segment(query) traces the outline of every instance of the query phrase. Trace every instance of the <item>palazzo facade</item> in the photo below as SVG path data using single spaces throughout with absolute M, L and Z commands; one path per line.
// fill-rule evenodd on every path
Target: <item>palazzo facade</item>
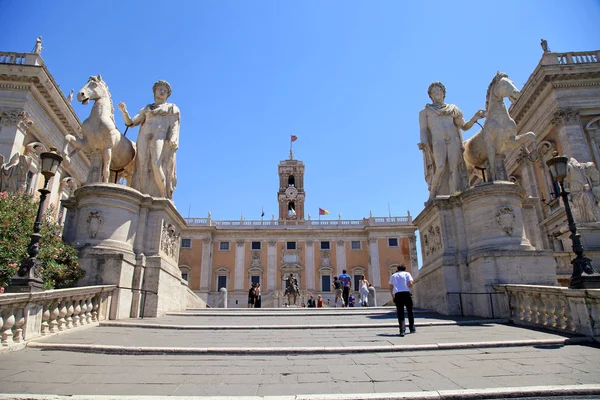
M 370 217 L 359 220 L 313 220 L 305 218 L 304 164 L 290 155 L 289 159 L 280 162 L 278 167 L 279 185 L 277 196 L 279 207 L 279 215 L 277 219 L 253 221 L 246 220 L 228 221 L 217 221 L 210 218 L 187 218 L 187 229 L 181 234 L 182 240 L 179 262 L 183 276 L 187 279 L 191 288 L 211 306 L 218 302 L 218 292 L 223 286 L 228 292 L 228 307 L 246 307 L 248 290 L 252 282 L 261 283 L 263 307 L 282 306 L 288 301 L 283 295 L 286 277 L 293 273 L 299 283 L 300 295 L 299 304 L 312 294 L 316 297 L 320 294 L 333 305 L 334 295 L 332 287 L 333 277 L 342 273 L 344 269 L 353 277 L 353 290 L 357 289 L 359 277 L 364 274 L 378 292 L 384 292 L 379 304 L 389 301 L 389 278 L 399 264 L 406 264 L 408 271 L 418 272 L 415 229 L 410 216 L 394 217 Z
M 38 189 L 43 186 L 44 178 L 41 173 L 39 154 L 53 147 L 58 149 L 60 154 L 65 142 L 65 136 L 69 134 L 77 136 L 81 130 L 81 124 L 70 102 L 48 70 L 40 54 L 30 53 L 0 52 L 0 161 L 0 167 L 3 173 L 1 191 L 17 191 L 39 196 Z M 62 222 L 65 216 L 60 201 L 69 198 L 72 194 L 85 180 L 90 165 L 89 158 L 80 152 L 74 155 L 69 162 L 63 161 L 54 177 L 50 179 L 48 187 L 51 191 L 46 204 L 54 207 L 56 219 Z
M 538 160 L 532 162 L 518 149 L 506 155 L 506 165 L 510 179 L 525 188 L 528 196 L 527 206 L 534 210 L 526 224 L 527 237 L 537 249 L 552 250 L 556 264 L 558 281 L 567 286 L 572 270 L 571 262 L 574 256 L 563 202 L 555 194 L 555 185 L 552 181 L 546 162 L 556 152 L 582 163 L 594 162 L 595 166 L 588 165 L 584 168 L 570 167 L 570 173 L 582 172 L 583 181 L 578 184 L 568 175 L 566 182 L 578 231 L 581 234 L 586 256 L 590 257 L 596 270 L 600 269 L 600 211 L 597 206 L 600 199 L 600 181 L 597 168 L 600 164 L 600 51 L 574 52 L 561 53 L 548 51 L 543 53 L 542 58 L 523 87 L 520 97 L 509 109 L 510 114 L 517 124 L 518 135 L 531 131 L 536 134 Z M 589 195 L 589 206 L 584 206 L 578 199 Z

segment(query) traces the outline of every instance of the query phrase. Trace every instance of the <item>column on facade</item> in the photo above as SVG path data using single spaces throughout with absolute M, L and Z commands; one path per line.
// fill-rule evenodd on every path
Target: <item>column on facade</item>
M 370 269 L 371 273 L 370 274 L 372 278 L 372 285 L 376 288 L 381 288 L 381 280 L 380 265 L 378 244 L 378 240 L 373 238 L 368 240 L 369 244 L 369 251 Z
M 527 232 L 526 236 L 534 247 L 541 250 L 543 246 L 541 230 L 539 224 L 543 217 L 540 201 L 537 199 L 530 214 L 531 215 L 523 216 L 527 219 L 531 219 L 525 224 L 525 232 Z M 522 176 L 521 183 L 524 187 L 528 196 L 537 196 L 540 192 L 534 171 L 532 162 L 529 162 L 526 158 L 521 161 L 521 170 Z
M 212 267 L 212 249 L 213 241 L 209 238 L 203 239 L 202 248 L 201 268 L 200 283 L 200 291 L 206 292 L 210 292 L 210 282 Z
M 555 113 L 552 122 L 558 129 L 559 140 L 564 153 L 569 157 L 573 157 L 580 162 L 588 162 L 593 161 L 592 157 L 581 121 L 579 117 L 579 111 L 568 108 L 563 108 Z
M 21 151 L 24 143 L 27 130 L 33 123 L 29 114 L 21 108 L 2 108 L 0 124 L 0 154 L 4 156 L 7 162 L 16 153 Z
M 306 240 L 305 253 L 306 289 L 309 291 L 315 291 L 315 267 L 314 248 L 314 244 L 312 240 Z
M 339 277 L 340 273 L 341 275 L 343 270 L 347 269 L 346 252 L 345 242 L 342 240 L 337 240 L 336 245 L 336 254 L 337 274 Z
M 276 281 L 276 270 L 277 252 L 276 241 L 272 240 L 268 242 L 267 259 L 267 286 L 266 290 L 271 291 L 277 290 Z
M 234 291 L 244 291 L 244 276 L 245 242 L 242 240 L 238 240 L 236 243 L 235 261 L 234 282 Z

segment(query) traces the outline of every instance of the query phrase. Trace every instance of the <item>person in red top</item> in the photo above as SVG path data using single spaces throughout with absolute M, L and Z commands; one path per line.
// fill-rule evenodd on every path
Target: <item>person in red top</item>
M 321 296 L 322 295 L 318 295 L 317 302 L 317 308 L 322 308 L 323 306 L 323 300 Z

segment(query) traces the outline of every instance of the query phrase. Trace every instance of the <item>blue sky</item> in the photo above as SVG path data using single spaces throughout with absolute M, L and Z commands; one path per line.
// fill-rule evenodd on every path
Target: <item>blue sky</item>
M 152 101 L 152 84 L 160 78 L 169 81 L 174 89 L 170 100 L 180 107 L 182 119 L 175 202 L 182 216 L 205 217 L 210 210 L 214 219 L 259 219 L 262 206 L 268 218 L 277 211 L 277 164 L 288 156 L 290 135 L 295 133 L 294 155 L 305 163 L 306 212 L 317 218 L 319 206 L 332 212 L 327 218 L 360 219 L 372 212 L 376 216 L 396 215 L 418 215 L 429 195 L 423 177 L 422 156 L 416 145 L 419 140 L 418 112 L 429 100 L 426 87 L 433 81 L 442 81 L 447 87 L 447 102 L 458 104 L 467 118 L 484 105 L 486 88 L 497 70 L 506 71 L 520 89 L 541 58 L 540 38 L 546 38 L 552 51 L 600 50 L 600 1 L 560 1 L 439 1 L 417 2 L 389 1 L 225 1 L 115 1 L 95 2 L 0 0 L 2 23 L 0 51 L 30 52 L 38 35 L 44 36 L 42 57 L 63 91 L 79 90 L 91 75 L 101 74 L 109 86 L 114 102 L 125 101 L 133 113 Z M 72 102 L 81 120 L 86 118 L 92 107 Z M 115 117 L 123 132 L 125 126 L 119 112 Z M 137 136 L 136 128 L 127 134 L 134 140 Z M 465 135 L 466 139 L 476 132 L 477 125 Z

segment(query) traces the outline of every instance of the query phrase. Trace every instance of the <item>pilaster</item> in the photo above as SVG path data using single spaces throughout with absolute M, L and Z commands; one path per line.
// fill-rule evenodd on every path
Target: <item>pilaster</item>
M 28 128 L 33 125 L 30 115 L 22 109 L 18 108 L 2 108 L 0 116 L 0 154 L 5 156 L 6 161 L 7 160 L 22 149 L 27 131 Z
M 315 267 L 314 248 L 314 244 L 312 240 L 307 240 L 305 248 L 305 256 L 306 284 L 306 288 L 309 292 L 315 290 Z
M 236 243 L 235 263 L 234 280 L 234 291 L 244 291 L 244 270 L 245 248 L 245 242 L 239 239 Z
M 369 244 L 370 274 L 372 278 L 372 285 L 376 288 L 381 288 L 381 281 L 380 262 L 379 255 L 378 240 L 375 238 L 371 238 L 368 240 Z
M 563 108 L 556 111 L 551 121 L 558 129 L 559 140 L 564 153 L 568 156 L 576 159 L 580 162 L 588 162 L 593 161 L 579 115 L 579 111 L 569 108 Z
M 345 244 L 343 240 L 337 240 L 336 243 L 336 255 L 337 273 L 338 277 L 342 272 L 343 270 L 347 269 L 346 254 L 346 248 Z

